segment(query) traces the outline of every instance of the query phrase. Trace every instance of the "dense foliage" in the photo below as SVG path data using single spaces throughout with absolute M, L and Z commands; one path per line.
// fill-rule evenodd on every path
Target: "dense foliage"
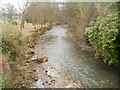
M 0 36 L 2 39 L 2 41 L 0 45 L 2 47 L 2 51 L 4 54 L 8 54 L 8 55 L 10 59 L 11 60 L 15 60 L 17 56 L 18 57 L 20 53 L 21 43 L 21 42 L 20 38 L 21 34 L 18 29 L 16 29 L 14 25 L 8 23 L 4 23 L 2 26 L 2 32 Z
M 85 33 L 88 37 L 88 39 L 91 45 L 92 45 L 96 52 L 95 54 L 96 58 L 102 58 L 105 63 L 106 61 L 109 65 L 112 64 L 117 64 L 118 62 L 118 58 L 117 60 L 118 54 L 118 49 L 117 51 L 118 44 L 116 44 L 116 40 L 119 33 L 118 31 L 118 27 L 117 20 L 118 16 L 116 12 L 113 13 L 112 11 L 105 17 L 98 17 L 97 21 L 91 21 L 90 26 L 87 28 Z

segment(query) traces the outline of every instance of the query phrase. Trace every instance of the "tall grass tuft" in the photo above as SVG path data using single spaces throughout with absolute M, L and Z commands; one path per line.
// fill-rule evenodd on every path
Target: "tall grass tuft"
M 21 34 L 20 30 L 16 28 L 17 27 L 9 23 L 3 23 L 2 25 L 2 29 L 0 31 L 0 36 L 1 40 L 0 47 L 2 48 L 2 52 L 3 54 L 7 54 L 9 56 L 10 60 L 11 60 L 15 61 L 18 56 L 20 55 L 21 45 L 22 43 L 20 39 L 22 34 Z

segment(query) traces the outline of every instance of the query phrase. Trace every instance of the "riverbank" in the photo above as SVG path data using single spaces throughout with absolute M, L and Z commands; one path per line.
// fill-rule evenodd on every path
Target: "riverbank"
M 33 72 L 30 66 L 29 68 L 28 62 L 27 60 L 31 57 L 33 56 L 34 52 L 34 46 L 35 44 L 33 40 L 34 40 L 38 37 L 37 36 L 44 34 L 43 33 L 51 28 L 50 26 L 45 27 L 41 27 L 38 29 L 37 30 L 33 28 L 32 24 L 30 23 L 25 23 L 25 29 L 24 27 L 21 31 L 19 28 L 19 24 L 17 25 L 13 25 L 10 23 L 7 22 L 2 24 L 7 26 L 3 28 L 8 28 L 9 29 L 7 33 L 8 33 L 15 36 L 15 38 L 18 37 L 20 37 L 21 43 L 20 45 L 16 45 L 18 44 L 14 42 L 10 42 L 13 44 L 17 46 L 15 47 L 20 47 L 19 52 L 18 50 L 19 54 L 18 57 L 13 60 L 14 61 L 10 60 L 10 59 L 7 53 L 3 55 L 3 53 L 1 54 L 1 58 L 0 60 L 1 64 L 0 71 L 1 69 L 1 74 L 2 74 L 0 78 L 1 83 L 4 83 L 0 85 L 1 88 L 14 88 L 12 87 L 19 88 L 23 88 L 28 87 L 29 89 L 30 85 L 32 88 L 32 83 L 34 82 L 36 78 L 35 79 L 34 70 Z M 15 28 L 16 30 L 17 28 L 16 33 L 10 31 L 14 30 Z M 18 33 L 22 34 L 19 36 L 17 36 Z M 1 32 L 1 34 L 6 34 L 2 32 Z M 10 48 L 13 46 L 7 46 Z M 10 41 L 8 39 L 8 44 Z M 30 52 L 33 52 L 31 55 Z M 8 38 L 10 38 L 9 35 Z M 6 25 L 8 24 L 9 26 Z M 4 29 L 6 30 L 8 29 Z M 11 38 L 10 40 L 12 40 Z M 12 57 L 14 57 L 13 55 Z
M 23 49 L 22 54 L 21 52 L 22 59 L 17 65 L 18 70 L 16 80 L 14 82 L 14 87 L 19 88 L 27 88 L 34 87 L 34 85 L 32 83 L 36 81 L 36 77 L 34 73 L 34 70 L 31 69 L 33 68 L 29 66 L 29 62 L 30 58 L 34 55 L 34 45 L 36 44 L 35 41 L 37 37 L 41 35 L 45 32 L 51 28 L 51 26 L 43 27 L 38 28 L 40 29 L 33 29 L 33 26 L 30 24 L 28 25 L 21 31 L 22 33 Z

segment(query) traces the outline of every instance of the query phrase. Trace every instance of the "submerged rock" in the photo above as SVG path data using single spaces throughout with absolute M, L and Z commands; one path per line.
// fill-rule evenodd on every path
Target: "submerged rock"
M 27 46 L 34 49 L 34 44 L 30 44 Z
M 26 63 L 30 63 L 31 60 L 27 60 Z
M 32 49 L 30 49 L 25 52 L 25 57 L 28 59 L 32 57 L 35 53 Z M 28 62 L 29 62 L 29 61 L 28 60 Z
M 34 81 L 38 81 L 38 78 L 35 78 Z
M 29 50 L 25 52 L 27 53 L 25 54 L 35 54 L 33 50 Z
M 40 63 L 42 63 L 48 61 L 48 57 L 42 57 L 40 58 L 39 58 L 32 60 L 39 64 Z
M 30 54 L 25 54 L 25 57 L 28 59 L 32 57 L 34 55 Z
M 35 72 L 36 72 L 36 70 L 32 70 Z
M 51 80 L 51 82 L 55 82 L 55 80 Z

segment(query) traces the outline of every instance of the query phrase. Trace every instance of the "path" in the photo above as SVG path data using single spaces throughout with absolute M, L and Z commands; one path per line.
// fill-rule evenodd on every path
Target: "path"
M 36 30 L 32 27 L 34 26 L 30 23 L 25 23 L 25 27 L 22 29 L 22 33 L 23 37 L 27 37 L 30 31 Z

